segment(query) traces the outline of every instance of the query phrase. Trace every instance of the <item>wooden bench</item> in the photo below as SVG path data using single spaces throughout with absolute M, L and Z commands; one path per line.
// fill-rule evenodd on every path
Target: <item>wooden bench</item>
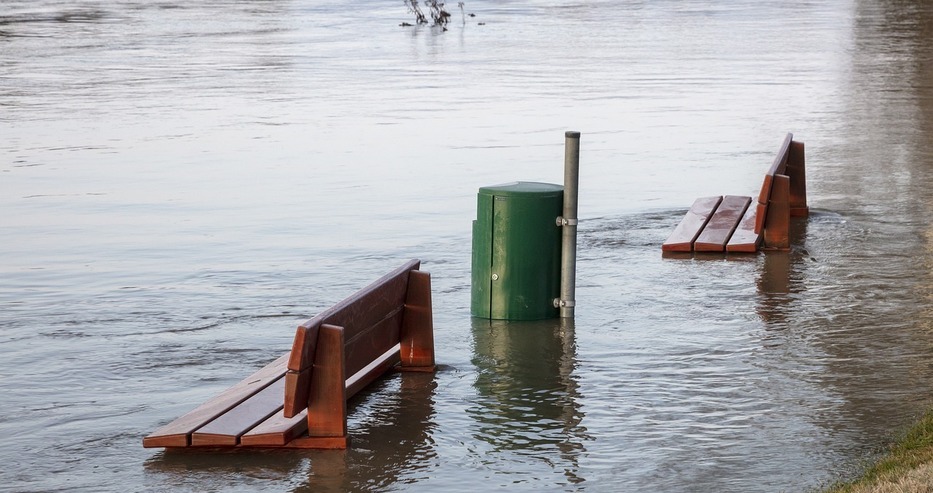
M 350 444 L 347 432 L 347 400 L 386 372 L 395 369 L 406 371 L 435 371 L 430 274 L 419 270 L 420 261 L 412 260 L 298 327 L 291 351 L 197 408 L 162 427 L 144 438 L 143 447 L 203 447 L 345 448 Z
M 771 166 L 766 173 L 755 204 L 752 197 L 731 195 L 698 198 L 677 227 L 662 245 L 662 252 L 757 252 L 760 248 L 770 250 L 789 250 L 789 235 L 790 217 L 806 217 L 809 213 L 806 196 L 804 144 L 793 140 L 793 135 L 788 132 Z

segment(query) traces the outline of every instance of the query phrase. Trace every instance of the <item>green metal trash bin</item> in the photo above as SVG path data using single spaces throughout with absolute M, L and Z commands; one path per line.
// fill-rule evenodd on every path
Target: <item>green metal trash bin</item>
M 559 317 L 559 309 L 554 306 L 554 300 L 560 297 L 561 229 L 557 221 L 562 212 L 563 202 L 563 187 L 559 185 L 531 182 L 515 182 L 506 184 L 479 188 L 477 218 L 473 223 L 471 313 L 476 317 L 491 319 L 518 320 L 534 320 Z

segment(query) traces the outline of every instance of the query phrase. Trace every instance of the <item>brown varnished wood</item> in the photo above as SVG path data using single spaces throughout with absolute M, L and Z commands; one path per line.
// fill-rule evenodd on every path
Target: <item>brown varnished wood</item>
M 785 175 L 775 175 L 773 189 L 767 211 L 768 216 L 766 220 L 763 235 L 763 246 L 768 249 L 777 250 L 789 250 L 789 230 L 790 218 L 789 195 L 789 178 Z
M 414 371 L 434 370 L 432 309 L 430 295 L 430 275 L 416 270 L 421 262 L 412 260 L 327 311 L 303 324 L 297 329 L 292 351 L 217 397 L 144 439 L 144 447 L 201 447 L 346 448 L 348 444 L 346 416 L 346 400 L 401 362 L 400 353 L 403 326 L 407 317 L 408 353 L 414 355 L 409 363 L 420 361 L 423 365 L 408 367 Z M 354 325 L 348 329 L 328 322 L 338 320 Z
M 790 213 L 792 217 L 807 217 L 809 212 L 806 189 L 805 150 L 805 145 L 801 142 L 793 141 L 790 146 L 786 169 L 786 175 L 790 178 L 789 191 L 789 195 Z
M 401 309 L 404 305 L 408 282 L 409 272 L 420 267 L 420 260 L 413 259 L 375 281 L 334 306 L 301 324 L 297 330 L 289 366 L 289 371 L 298 371 L 307 362 L 313 361 L 316 351 L 314 346 L 320 326 L 324 323 L 344 328 L 345 341 L 349 346 L 344 349 L 346 373 L 353 374 L 399 341 L 402 315 Z M 288 382 L 284 405 L 287 415 L 292 416 L 307 408 L 308 376 L 294 375 Z M 300 350 L 302 356 L 294 356 Z
M 350 441 L 349 437 L 345 435 L 340 437 L 316 437 L 304 436 L 296 438 L 287 443 L 283 448 L 306 449 L 325 449 L 336 450 L 348 448 Z
M 316 346 L 317 339 L 318 325 L 308 326 L 302 325 L 297 328 L 290 355 L 288 362 L 288 370 L 297 372 L 305 370 L 309 368 L 313 365 L 313 358 Z
M 397 343 L 391 348 L 376 358 L 365 367 L 352 375 L 350 375 L 346 381 L 346 398 L 349 399 L 361 390 L 379 378 L 391 369 L 400 363 L 399 352 L 400 345 Z
M 399 343 L 402 320 L 402 305 L 399 305 L 395 310 L 391 312 L 383 319 L 371 326 L 357 331 L 354 337 L 345 341 L 346 372 L 351 375 L 359 371 L 388 350 Z
M 241 436 L 240 445 L 246 447 L 278 447 L 283 446 L 292 440 L 305 434 L 307 430 L 307 414 L 302 412 L 288 419 L 282 412 L 278 412 Z
M 191 411 L 155 431 L 143 440 L 143 447 L 185 447 L 190 445 L 190 435 L 201 426 L 219 416 L 268 386 L 284 374 L 289 354 L 285 354 L 273 362 Z
M 725 247 L 743 216 L 751 201 L 751 197 L 730 195 L 723 198 L 720 204 L 694 243 L 694 251 L 701 252 L 725 252 Z
M 408 272 L 419 268 L 420 260 L 411 260 L 325 311 L 302 324 L 302 326 L 311 327 L 325 323 L 346 328 L 345 336 L 348 340 L 353 338 L 358 331 L 364 330 L 380 321 L 388 314 L 404 304 L 405 294 L 407 290 Z
M 765 175 L 757 200 L 753 200 L 735 224 L 735 228 L 725 245 L 725 252 L 756 252 L 759 248 L 784 250 L 789 249 L 790 217 L 806 217 L 809 212 L 806 195 L 805 144 L 793 140 L 793 133 L 787 133 L 777 154 Z M 661 248 L 665 251 L 690 251 L 687 246 L 690 233 L 696 231 L 697 235 L 692 243 L 694 251 L 721 251 L 720 241 L 730 222 L 738 216 L 725 199 L 718 207 L 712 217 L 705 224 L 694 212 L 697 202 L 710 199 L 704 198 L 698 200 Z
M 346 436 L 347 429 L 346 416 L 346 375 L 343 349 L 345 340 L 344 328 L 327 324 L 322 324 L 319 332 L 308 405 L 308 435 L 312 437 L 339 437 Z
M 761 234 L 755 232 L 755 227 L 757 208 L 753 206 L 749 206 L 746 211 L 728 242 L 726 246 L 726 251 L 732 253 L 757 253 L 761 238 Z
M 285 390 L 283 408 L 284 417 L 290 418 L 296 415 L 306 408 L 309 396 L 312 368 L 308 368 L 299 372 L 289 370 L 285 375 Z
M 793 133 L 787 133 L 775 158 L 765 175 L 758 197 L 755 232 L 759 233 L 763 230 L 765 222 L 767 218 L 767 211 L 773 186 L 774 176 L 777 174 L 784 174 L 793 137 Z
M 662 251 L 668 251 L 672 252 L 676 251 L 687 252 L 692 251 L 693 243 L 699 235 L 722 200 L 721 196 L 705 197 L 696 199 L 693 204 L 679 224 L 664 243 L 662 245 Z
M 284 389 L 284 378 L 279 378 L 264 389 L 200 428 L 191 434 L 191 446 L 236 446 L 239 442 L 239 437 L 272 415 L 280 411 L 282 406 L 282 393 Z
M 766 174 L 772 176 L 780 174 L 785 174 L 785 169 L 788 157 L 790 146 L 793 139 L 793 134 L 789 132 L 786 135 L 780 147 L 778 152 Z M 760 202 L 763 197 L 759 197 Z
M 400 351 L 401 365 L 402 369 L 412 371 L 416 369 L 431 371 L 435 370 L 435 361 L 433 327 L 433 310 L 431 292 L 431 277 L 429 273 L 412 269 L 409 273 L 409 279 L 400 336 L 401 342 Z

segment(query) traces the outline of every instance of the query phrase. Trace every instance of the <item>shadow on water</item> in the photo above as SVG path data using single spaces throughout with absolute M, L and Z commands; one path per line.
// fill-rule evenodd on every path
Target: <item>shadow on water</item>
M 475 386 L 479 398 L 475 405 L 466 410 L 477 426 L 473 439 L 487 443 L 496 453 L 511 452 L 562 473 L 570 484 L 584 483 L 585 478 L 580 475 L 580 459 L 585 450 L 584 442 L 590 439 L 581 423 L 583 416 L 579 386 L 574 371 L 577 365 L 573 319 L 564 319 L 516 322 L 474 318 L 471 323 L 474 340 L 473 362 L 478 372 Z

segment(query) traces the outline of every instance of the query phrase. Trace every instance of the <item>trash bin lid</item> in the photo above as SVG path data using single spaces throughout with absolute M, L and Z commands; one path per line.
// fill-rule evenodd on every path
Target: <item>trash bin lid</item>
M 524 182 L 518 181 L 497 185 L 482 187 L 479 190 L 479 194 L 483 195 L 504 196 L 520 196 L 531 195 L 543 198 L 558 196 L 563 193 L 563 186 L 554 184 L 535 182 Z

